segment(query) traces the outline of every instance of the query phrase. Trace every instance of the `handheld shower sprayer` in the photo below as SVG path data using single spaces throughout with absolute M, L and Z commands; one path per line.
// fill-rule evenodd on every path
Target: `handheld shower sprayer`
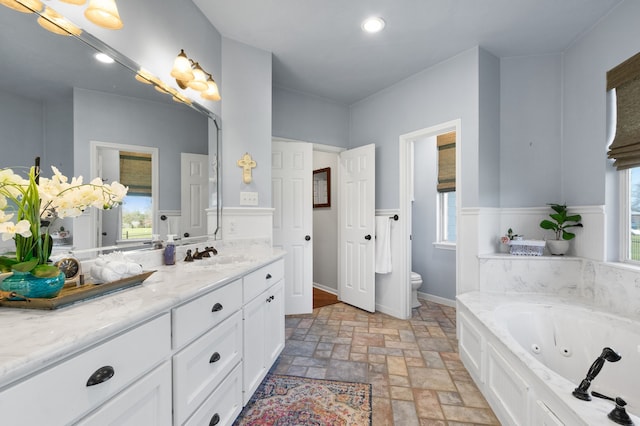
M 591 401 L 591 396 L 588 391 L 591 382 L 599 373 L 606 361 L 611 362 L 616 362 L 620 360 L 621 356 L 611 348 L 605 347 L 599 357 L 593 362 L 588 371 L 586 377 L 572 393 L 576 398 L 587 401 Z

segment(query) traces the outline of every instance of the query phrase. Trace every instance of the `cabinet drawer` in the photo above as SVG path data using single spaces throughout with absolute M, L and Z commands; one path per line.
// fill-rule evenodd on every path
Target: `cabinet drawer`
M 182 305 L 172 310 L 172 340 L 173 348 L 177 349 L 199 336 L 241 308 L 242 302 L 242 280 L 239 279 L 198 298 Z
M 242 409 L 242 381 L 241 376 L 242 366 L 238 365 L 202 405 L 184 426 L 218 425 L 219 426 L 231 425 Z
M 284 276 L 284 259 L 280 259 L 280 260 L 265 266 L 247 275 L 243 279 L 243 302 L 247 303 L 271 286 L 281 280 Z
M 168 357 L 170 353 L 170 322 L 169 315 L 165 314 L 94 347 L 63 362 L 49 367 L 0 393 L 0 409 L 3 418 L 2 422 L 13 426 L 42 424 L 51 425 L 67 425 L 85 413 L 96 408 Z M 95 372 L 104 367 L 112 367 L 113 376 L 99 384 L 88 386 L 88 380 Z
M 192 413 L 222 381 L 225 377 L 240 361 L 242 357 L 242 312 L 238 310 L 235 314 L 189 345 L 173 357 L 174 424 L 182 424 Z
M 149 373 L 102 406 L 97 410 L 77 424 L 77 426 L 138 426 L 142 425 L 171 426 L 171 364 L 167 361 L 153 371 Z

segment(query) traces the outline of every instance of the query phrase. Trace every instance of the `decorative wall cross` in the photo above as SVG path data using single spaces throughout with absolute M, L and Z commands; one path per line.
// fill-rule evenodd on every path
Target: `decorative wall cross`
M 248 184 L 252 182 L 252 169 L 256 167 L 257 165 L 256 161 L 254 161 L 249 153 L 245 153 L 241 159 L 237 161 L 237 165 L 243 168 L 243 183 Z

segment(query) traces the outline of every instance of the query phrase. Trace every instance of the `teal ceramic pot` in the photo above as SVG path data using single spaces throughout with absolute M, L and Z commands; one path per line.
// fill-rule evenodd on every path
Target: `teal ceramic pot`
M 28 298 L 52 298 L 58 295 L 65 283 L 65 275 L 62 271 L 58 276 L 44 278 L 36 277 L 30 273 L 16 272 L 14 271 L 13 275 L 6 278 L 0 283 L 0 290 L 10 292 L 14 292 L 21 296 Z M 21 300 L 21 298 L 12 298 L 11 300 Z

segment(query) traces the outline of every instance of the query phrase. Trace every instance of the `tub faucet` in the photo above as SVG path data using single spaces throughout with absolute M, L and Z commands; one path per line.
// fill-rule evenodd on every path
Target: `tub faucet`
M 620 360 L 621 356 L 611 348 L 605 347 L 599 357 L 593 362 L 588 371 L 585 379 L 583 379 L 579 386 L 572 392 L 573 396 L 579 399 L 587 401 L 591 401 L 591 396 L 588 391 L 591 382 L 598 374 L 606 361 L 612 362 L 616 362 Z
M 625 406 L 628 404 L 623 399 L 619 397 L 613 398 L 599 393 L 594 391 L 592 392 L 593 396 L 615 402 L 616 404 L 615 408 L 608 414 L 608 418 L 614 422 L 621 425 L 630 426 L 635 425 L 626 411 Z

